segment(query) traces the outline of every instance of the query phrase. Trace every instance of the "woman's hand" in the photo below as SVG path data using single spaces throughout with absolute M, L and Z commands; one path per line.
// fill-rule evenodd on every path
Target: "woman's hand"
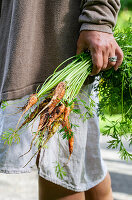
M 79 54 L 84 51 L 86 50 L 90 50 L 92 58 L 93 65 L 93 69 L 91 75 L 95 75 L 102 71 L 110 69 L 112 66 L 116 71 L 121 64 L 123 60 L 123 53 L 121 49 L 118 45 L 113 36 L 113 34 L 96 31 L 91 31 L 85 30 L 87 31 L 81 31 L 80 34 L 77 44 L 77 54 Z M 115 62 L 111 62 L 109 61 L 109 57 L 114 57 L 117 56 L 117 61 Z

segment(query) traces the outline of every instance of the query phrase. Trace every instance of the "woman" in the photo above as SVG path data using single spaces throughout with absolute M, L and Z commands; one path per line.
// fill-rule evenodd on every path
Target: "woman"
M 35 0 L 4 0 L 2 3 L 0 25 L 0 39 L 1 43 L 0 48 L 0 101 L 6 100 L 10 103 L 23 104 L 27 96 L 36 91 L 37 86 L 42 84 L 46 78 L 50 75 L 60 62 L 73 55 L 78 54 L 88 49 L 91 53 L 93 64 L 92 76 L 89 77 L 83 89 L 89 94 L 93 93 L 93 97 L 96 102 L 98 101 L 96 94 L 93 90 L 93 87 L 96 82 L 93 77 L 102 70 L 106 70 L 113 67 L 116 71 L 121 64 L 123 57 L 123 53 L 113 37 L 112 30 L 115 25 L 117 16 L 120 6 L 119 0 L 95 0 L 75 0 L 59 0 L 55 1 L 41 0 L 33 1 Z M 48 199 L 79 199 L 77 200 L 85 199 L 112 200 L 112 194 L 110 177 L 106 167 L 100 155 L 98 118 L 95 111 L 94 118 L 88 120 L 84 123 L 73 115 L 71 119 L 77 123 L 78 121 L 80 126 L 76 131 L 74 149 L 73 153 L 68 164 L 65 168 L 67 175 L 63 177 L 63 180 L 56 176 L 53 163 L 58 160 L 58 154 L 57 135 L 54 136 L 54 140 L 50 141 L 46 150 L 41 150 L 38 163 L 39 181 L 39 200 Z M 20 155 L 26 152 L 29 147 L 32 138 L 30 128 L 21 135 L 21 143 L 12 145 L 8 151 L 4 145 L 2 140 L 0 144 L 0 171 L 6 173 L 20 173 L 30 171 L 35 162 L 35 157 L 24 169 L 23 166 L 35 151 L 35 146 L 29 154 L 18 159 Z M 14 107 L 10 106 L 8 110 L 1 110 L 0 120 L 1 126 L 0 134 L 9 128 L 15 127 L 19 114 L 15 115 L 14 118 L 9 117 L 8 112 L 14 112 Z M 66 156 L 67 148 L 64 141 L 60 138 L 61 142 L 59 160 L 63 164 L 67 158 Z

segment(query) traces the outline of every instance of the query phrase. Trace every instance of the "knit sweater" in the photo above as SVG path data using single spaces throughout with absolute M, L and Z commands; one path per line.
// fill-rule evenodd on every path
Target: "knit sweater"
M 95 30 L 105 32 L 112 33 L 112 30 L 116 23 L 117 16 L 120 6 L 119 0 L 56 0 L 58 1 L 50 0 L 2 0 L 0 18 L 0 101 L 5 100 L 21 98 L 25 95 L 35 92 L 37 87 L 43 83 L 48 76 L 52 74 L 54 70 L 62 61 L 76 53 L 76 45 L 79 34 L 79 31 L 88 30 Z

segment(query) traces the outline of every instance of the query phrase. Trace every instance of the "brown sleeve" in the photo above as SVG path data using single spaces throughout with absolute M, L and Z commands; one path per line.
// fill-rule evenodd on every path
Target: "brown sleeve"
M 79 21 L 81 24 L 81 26 L 80 31 L 85 30 L 96 30 L 98 31 L 112 33 L 112 29 L 113 29 L 116 23 L 118 12 L 120 8 L 120 0 L 82 0 L 81 3 L 81 14 L 79 17 Z

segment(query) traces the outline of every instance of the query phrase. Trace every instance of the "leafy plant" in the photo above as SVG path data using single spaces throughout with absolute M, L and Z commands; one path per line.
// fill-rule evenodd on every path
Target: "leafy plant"
M 5 100 L 6 101 L 2 101 L 1 107 L 3 111 L 5 110 L 8 105 L 9 105 L 7 101 Z
M 66 171 L 65 173 L 64 169 L 58 161 L 56 161 L 55 171 L 56 173 L 58 178 L 63 179 L 64 176 L 66 176 Z
M 20 141 L 20 134 L 14 132 L 14 129 L 10 128 L 9 127 L 9 131 L 5 131 L 3 135 L 2 133 L 1 139 L 6 141 L 4 143 L 4 144 L 8 143 L 6 144 L 10 145 L 14 142 L 15 144 L 15 142 L 19 143 Z
M 120 107 L 121 118 L 111 122 L 111 125 L 105 127 L 106 129 L 104 134 L 112 137 L 112 139 L 109 143 L 109 148 L 115 148 L 119 147 L 119 152 L 122 159 L 128 159 L 128 158 L 132 159 L 132 154 L 127 151 L 123 144 L 123 138 L 129 145 L 130 146 L 131 145 L 132 129 L 132 61 L 131 57 L 132 53 L 132 24 L 129 20 L 129 22 L 126 28 L 120 31 L 117 27 L 115 30 L 115 36 L 116 40 L 123 51 L 124 55 L 123 63 L 122 64 L 117 71 L 114 71 L 113 68 L 105 72 L 101 72 L 100 77 L 100 82 L 98 88 L 94 88 L 99 91 L 100 99 L 98 112 L 101 118 L 105 120 L 107 124 L 107 120 L 105 116 L 105 109 L 109 107 L 110 113 L 113 113 L 116 108 Z

